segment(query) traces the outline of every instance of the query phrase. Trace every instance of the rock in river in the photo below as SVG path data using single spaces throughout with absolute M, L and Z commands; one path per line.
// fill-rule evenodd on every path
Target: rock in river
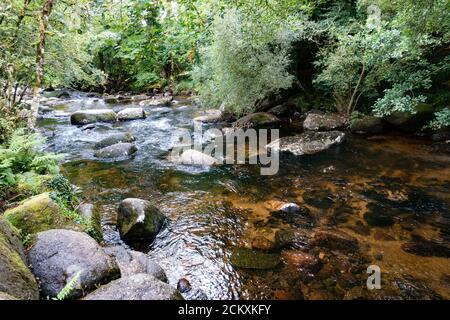
M 360 114 L 357 119 L 354 119 L 351 121 L 350 128 L 351 131 L 359 134 L 377 134 L 383 132 L 384 128 L 384 124 L 383 119 L 378 117 L 367 115 Z
M 130 133 L 127 132 L 123 133 L 116 133 L 109 136 L 103 139 L 95 144 L 95 149 L 100 149 L 111 146 L 118 143 L 131 143 L 135 141 L 136 140 L 134 136 Z
M 99 150 L 94 153 L 94 156 L 98 158 L 105 158 L 109 159 L 114 158 L 121 158 L 129 156 L 133 154 L 138 150 L 136 146 L 134 144 L 130 143 L 119 143 L 103 148 Z
M 95 109 L 93 110 L 82 110 L 74 112 L 71 116 L 71 123 L 74 125 L 84 125 L 97 122 L 115 122 L 117 119 L 117 114 L 113 110 L 107 109 Z
M 119 112 L 118 112 L 117 116 L 119 121 L 133 120 L 140 119 L 145 119 L 146 117 L 145 112 L 143 108 L 127 108 L 123 110 Z
M 182 164 L 189 165 L 205 166 L 206 167 L 218 164 L 218 160 L 210 156 L 196 150 L 190 149 L 185 151 L 184 151 L 181 156 L 180 161 Z
M 272 151 L 278 150 L 284 152 L 288 152 L 298 156 L 303 155 L 314 154 L 328 149 L 336 145 L 341 144 L 344 140 L 345 136 L 344 132 L 334 131 L 328 132 L 307 132 L 294 136 L 284 137 L 272 142 L 265 147 Z
M 136 274 L 131 276 L 121 278 L 101 287 L 84 298 L 86 300 L 184 300 L 178 290 L 148 274 Z
M 144 273 L 149 274 L 153 276 L 159 280 L 167 283 L 168 281 L 167 276 L 164 270 L 157 263 L 150 259 L 150 257 L 144 253 L 131 250 L 128 250 L 121 246 L 111 247 L 105 248 L 105 252 L 110 255 L 114 257 L 116 261 L 119 266 L 122 277 L 130 276 L 136 274 Z
M 69 230 L 51 230 L 38 233 L 35 241 L 28 254 L 28 259 L 32 267 L 33 274 L 40 279 L 41 285 L 41 289 L 44 295 L 53 297 L 57 295 L 65 286 L 69 282 L 80 272 L 77 288 L 71 292 L 70 297 L 75 298 L 81 297 L 82 293 L 91 291 L 97 285 L 107 283 L 113 279 L 117 278 L 120 274 L 119 268 L 113 258 L 106 254 L 96 241 L 86 234 Z
M 279 118 L 274 115 L 270 113 L 264 112 L 256 112 L 258 113 L 253 113 L 245 116 L 239 119 L 233 123 L 233 128 L 236 129 L 261 128 L 274 126 L 280 123 Z
M 326 113 L 315 111 L 317 112 L 310 112 L 307 116 L 303 124 L 304 130 L 321 131 L 330 131 L 335 130 L 342 129 L 346 126 L 347 122 L 345 118 L 339 114 L 333 113 Z
M 231 264 L 235 267 L 249 269 L 262 269 L 260 270 L 268 269 L 272 269 L 278 266 L 281 261 L 279 254 L 270 253 L 266 253 L 245 248 L 239 248 L 234 251 L 231 256 Z
M 193 119 L 196 121 L 206 123 L 212 123 L 220 121 L 222 117 L 222 113 L 221 111 L 216 109 L 211 109 L 213 110 L 206 110 L 199 116 Z
M 39 299 L 39 292 L 37 283 L 33 275 L 26 265 L 25 260 L 26 262 L 22 246 L 17 236 L 18 232 L 5 221 L 0 220 L 0 300 L 4 299 L 9 300 L 14 298 L 24 300 L 35 300 Z
M 130 198 L 122 201 L 119 206 L 117 225 L 121 238 L 126 242 L 130 243 L 141 242 L 149 242 L 153 241 L 165 222 L 165 216 L 154 206 L 148 201 L 140 199 Z

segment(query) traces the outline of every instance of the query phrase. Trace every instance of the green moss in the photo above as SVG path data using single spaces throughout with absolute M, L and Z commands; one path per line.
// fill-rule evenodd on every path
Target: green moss
M 5 219 L 21 231 L 22 235 L 33 234 L 52 229 L 70 229 L 80 231 L 82 231 L 86 228 L 76 213 L 69 212 L 63 209 L 50 197 L 49 193 L 44 193 L 27 200 L 17 207 L 6 211 L 4 214 Z

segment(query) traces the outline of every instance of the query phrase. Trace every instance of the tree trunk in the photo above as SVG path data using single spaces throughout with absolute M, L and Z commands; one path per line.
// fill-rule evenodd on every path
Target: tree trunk
M 54 2 L 54 0 L 45 0 L 44 2 L 40 20 L 38 34 L 39 32 L 36 53 L 36 75 L 35 84 L 33 92 L 33 100 L 31 108 L 31 114 L 28 120 L 28 128 L 33 131 L 36 121 L 38 114 L 40 103 L 40 92 L 42 85 L 44 73 L 45 51 L 46 33 L 48 25 L 49 18 L 51 14 Z

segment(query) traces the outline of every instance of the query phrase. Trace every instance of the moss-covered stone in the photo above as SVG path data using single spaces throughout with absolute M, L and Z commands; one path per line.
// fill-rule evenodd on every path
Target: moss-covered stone
M 14 226 L 21 231 L 22 235 L 34 234 L 40 232 L 52 229 L 69 229 L 79 231 L 84 230 L 85 227 L 74 222 L 71 218 L 66 216 L 63 211 L 55 201 L 51 198 L 49 193 L 44 193 L 24 201 L 22 204 L 15 208 L 8 210 L 4 213 L 4 218 Z
M 21 177 L 20 178 L 15 188 L 15 193 L 25 196 L 29 196 L 46 192 L 48 189 L 47 182 L 52 179 L 52 175 L 40 175 L 30 172 L 26 174 Z
M 421 104 L 416 107 L 416 113 L 400 112 L 395 112 L 386 119 L 389 124 L 402 131 L 407 132 L 415 132 L 420 130 L 434 118 L 434 114 L 435 110 L 433 106 L 426 104 Z
M 25 300 L 35 300 L 39 298 L 39 293 L 38 286 L 34 277 L 26 265 L 22 246 L 18 239 L 17 232 L 9 223 L 3 220 L 0 220 L 0 300 L 10 300 L 15 298 Z
M 270 113 L 262 112 L 253 113 L 243 117 L 239 119 L 233 124 L 233 128 L 237 129 L 258 128 L 273 127 L 280 123 L 279 118 L 274 115 Z
M 383 119 L 373 116 L 366 115 L 362 115 L 362 116 L 352 120 L 350 126 L 351 131 L 356 133 L 367 134 L 375 134 L 383 132 L 384 128 L 384 126 Z
M 98 109 L 94 110 L 83 110 L 75 112 L 71 116 L 71 123 L 75 125 L 85 125 L 90 123 L 101 122 L 113 122 L 117 121 L 117 114 L 113 110 L 107 109 Z

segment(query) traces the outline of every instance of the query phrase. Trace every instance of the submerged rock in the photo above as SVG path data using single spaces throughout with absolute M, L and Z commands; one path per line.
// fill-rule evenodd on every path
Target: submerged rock
M 140 199 L 131 198 L 121 201 L 118 211 L 118 216 L 117 225 L 121 238 L 128 243 L 143 242 L 141 241 L 149 242 L 153 241 L 157 234 L 161 229 L 166 219 L 166 217 L 154 206 L 148 201 Z
M 252 243 L 251 244 L 253 249 L 264 250 L 271 250 L 275 248 L 275 243 L 267 239 L 266 237 L 262 236 L 257 236 L 252 239 Z
M 351 253 L 359 250 L 359 244 L 357 239 L 341 231 L 324 230 L 320 230 L 315 232 L 311 241 L 311 246 L 316 246 L 325 247 L 329 249 L 334 250 Z
M 333 146 L 341 144 L 344 140 L 345 136 L 344 132 L 334 131 L 328 132 L 306 132 L 296 136 L 284 137 L 272 142 L 265 147 L 269 150 L 274 151 L 278 150 L 282 152 L 286 152 L 291 153 L 297 156 L 314 154 L 328 149 Z
M 149 274 L 153 276 L 159 280 L 167 283 L 168 281 L 167 276 L 164 270 L 157 263 L 150 259 L 150 257 L 144 253 L 131 250 L 128 250 L 121 246 L 116 246 L 114 247 L 109 247 L 104 249 L 106 253 L 114 257 L 120 269 L 121 276 L 123 277 L 144 273 Z
M 147 117 L 143 108 L 127 108 L 123 110 L 119 112 L 118 112 L 117 116 L 119 121 L 134 120 L 140 119 L 144 119 Z
M 304 130 L 321 131 L 331 131 L 345 128 L 347 124 L 347 120 L 342 116 L 336 113 L 311 112 L 307 116 L 303 124 Z
M 392 226 L 395 222 L 391 212 L 392 212 L 392 209 L 388 209 L 387 207 L 373 203 L 369 203 L 367 206 L 368 210 L 364 215 L 364 219 L 370 227 L 387 227 Z
M 31 234 L 52 229 L 68 229 L 77 230 L 81 231 L 85 228 L 81 225 L 76 223 L 66 216 L 64 214 L 62 210 L 56 202 L 51 198 L 49 193 L 43 193 L 27 200 L 17 207 L 6 211 L 4 214 L 4 218 L 21 231 L 23 235 Z
M 281 256 L 288 265 L 292 265 L 300 269 L 305 269 L 311 271 L 315 270 L 319 267 L 320 263 L 319 259 L 307 253 L 301 251 L 291 250 L 284 250 L 281 252 Z
M 138 150 L 136 146 L 134 144 L 130 143 L 118 143 L 101 149 L 95 152 L 94 156 L 98 158 L 120 158 L 129 156 L 133 154 Z
M 405 243 L 401 246 L 403 251 L 420 256 L 425 257 L 439 257 L 450 258 L 450 247 L 443 244 L 444 243 L 439 243 L 435 241 L 432 241 L 420 238 L 417 238 Z
M 107 109 L 95 109 L 93 110 L 82 110 L 74 112 L 71 116 L 71 123 L 74 125 L 84 125 L 97 122 L 115 122 L 117 119 L 117 114 L 113 110 Z
M 233 129 L 240 129 L 257 128 L 270 127 L 279 124 L 280 121 L 278 117 L 270 113 L 264 112 L 259 112 L 257 113 L 253 113 L 245 116 L 239 119 L 233 123 Z
M 189 165 L 204 166 L 206 167 L 214 165 L 219 163 L 220 162 L 216 159 L 199 151 L 192 149 L 190 149 L 185 151 L 181 154 L 180 161 L 182 164 Z
M 68 230 L 50 230 L 36 234 L 36 239 L 28 254 L 28 258 L 31 265 L 33 273 L 40 279 L 42 292 L 46 296 L 54 297 L 78 274 L 80 274 L 77 287 L 70 293 L 69 297 L 74 298 L 80 297 L 83 293 L 94 289 L 96 285 L 106 283 L 120 275 L 120 270 L 113 258 L 106 254 L 96 241 L 85 233 Z
M 260 269 L 262 270 L 267 269 L 272 269 L 276 267 L 280 264 L 281 260 L 279 254 L 270 253 L 266 253 L 245 248 L 239 248 L 234 251 L 231 256 L 231 263 L 234 267 L 248 269 Z
M 126 132 L 127 133 L 116 133 L 109 136 L 103 139 L 95 144 L 95 149 L 100 149 L 111 146 L 118 143 L 131 143 L 135 141 L 136 140 L 134 136 L 130 133 Z
M 0 220 L 0 300 L 12 300 L 16 299 L 25 300 L 35 300 L 39 299 L 39 291 L 37 283 L 33 275 L 26 265 L 26 261 L 22 246 L 18 238 L 18 232 L 11 227 L 6 221 Z
M 205 110 L 202 114 L 202 115 L 195 118 L 194 117 L 194 121 L 196 121 L 206 123 L 214 123 L 220 121 L 222 118 L 222 111 L 216 109 L 213 109 L 209 110 Z
M 121 278 L 101 287 L 84 298 L 84 300 L 183 300 L 183 298 L 178 290 L 148 274 L 136 274 L 131 276 Z

